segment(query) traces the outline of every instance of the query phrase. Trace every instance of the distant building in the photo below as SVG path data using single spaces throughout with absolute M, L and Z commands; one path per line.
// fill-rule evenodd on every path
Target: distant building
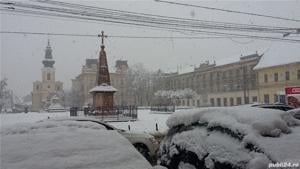
M 54 98 L 58 97 L 61 104 L 63 104 L 63 83 L 59 81 L 55 81 L 55 70 L 54 66 L 53 66 L 55 62 L 53 59 L 52 54 L 52 50 L 50 45 L 50 41 L 48 39 L 48 43 L 45 52 L 45 57 L 43 61 L 42 60 L 43 65 L 42 72 L 42 81 L 36 81 L 33 83 L 32 100 L 32 111 L 40 111 L 41 109 L 45 109 L 49 107 L 53 98 Z
M 258 101 L 257 84 L 257 73 L 253 69 L 255 65 L 259 62 L 261 55 L 256 53 L 249 55 L 240 57 L 239 61 L 234 62 L 222 65 L 216 65 L 216 63 L 212 63 L 207 62 L 203 63 L 198 67 L 194 67 L 194 70 L 187 72 L 182 73 L 178 72 L 174 73 L 164 74 L 161 75 L 160 86 L 165 90 L 178 90 L 188 88 L 194 90 L 198 95 L 189 99 L 180 99 L 177 103 L 178 106 L 229 106 L 245 104 L 256 102 Z
M 73 106 L 81 106 L 88 105 L 88 104 L 92 105 L 92 96 L 89 92 L 89 90 L 96 86 L 97 78 L 98 60 L 96 59 L 86 59 L 86 63 L 82 67 L 81 73 L 74 79 L 72 79 L 72 92 L 74 96 L 73 99 Z M 114 97 L 114 104 L 117 105 L 129 105 L 133 104 L 133 101 L 132 96 L 129 95 L 128 88 L 128 82 L 126 76 L 127 78 L 128 68 L 129 68 L 126 60 L 117 60 L 116 63 L 114 73 L 111 72 L 110 75 L 111 85 L 118 90 L 115 94 Z

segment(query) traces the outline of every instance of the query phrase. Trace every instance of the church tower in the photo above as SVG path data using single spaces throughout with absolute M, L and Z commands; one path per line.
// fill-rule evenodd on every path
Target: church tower
M 43 61 L 42 62 L 44 66 L 42 69 L 42 81 L 45 82 L 55 82 L 55 68 L 53 66 L 55 62 L 53 59 L 52 54 L 52 49 L 50 45 L 50 40 L 48 40 L 48 42 L 47 46 L 45 50 L 45 56 Z
M 44 58 L 42 61 L 43 66 L 41 70 L 42 76 L 42 81 L 36 81 L 33 83 L 32 100 L 32 111 L 39 111 L 43 109 L 47 109 L 52 103 L 53 98 L 58 98 L 59 102 L 61 102 L 63 97 L 63 83 L 59 81 L 55 81 L 55 70 L 54 66 L 55 62 L 53 59 L 52 53 L 52 49 L 50 43 L 49 39 L 46 48 Z

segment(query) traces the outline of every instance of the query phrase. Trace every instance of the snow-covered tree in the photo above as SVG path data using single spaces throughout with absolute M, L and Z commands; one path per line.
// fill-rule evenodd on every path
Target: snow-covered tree
M 190 99 L 196 96 L 198 94 L 195 91 L 189 88 L 184 88 L 186 89 L 179 90 L 173 91 L 175 90 L 159 90 L 153 94 L 161 99 L 163 98 L 170 101 L 169 102 L 168 104 L 173 103 L 177 100 L 182 99 Z

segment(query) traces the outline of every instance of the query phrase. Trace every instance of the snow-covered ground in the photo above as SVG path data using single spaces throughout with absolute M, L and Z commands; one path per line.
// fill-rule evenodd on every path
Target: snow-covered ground
M 137 121 L 129 122 L 111 122 L 110 124 L 117 128 L 128 130 L 128 125 L 130 125 L 130 127 L 131 131 L 146 132 L 151 132 L 156 130 L 156 124 L 157 122 L 159 131 L 163 131 L 169 128 L 166 125 L 166 121 L 170 114 L 155 114 L 150 112 L 150 110 L 139 110 L 138 113 L 138 119 Z
M 153 114 L 148 110 L 138 110 L 138 120 L 133 122 L 111 122 L 110 124 L 116 127 L 121 129 L 128 130 L 128 125 L 130 125 L 131 131 L 148 132 L 155 131 L 156 127 L 156 122 L 158 125 L 158 127 L 160 131 L 167 129 L 166 122 L 166 121 L 169 116 L 169 114 Z M 0 116 L 1 128 L 6 126 L 10 126 L 21 123 L 32 123 L 49 118 L 58 117 L 69 117 L 71 113 L 67 112 L 53 113 L 46 113 L 48 112 L 43 113 L 29 112 L 30 113 L 26 113 L 4 114 L 0 114 Z

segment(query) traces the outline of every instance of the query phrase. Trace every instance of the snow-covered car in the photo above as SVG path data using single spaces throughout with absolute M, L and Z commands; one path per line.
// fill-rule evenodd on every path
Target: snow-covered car
M 66 168 L 75 169 L 126 169 L 141 168 L 150 169 L 152 167 L 132 145 L 127 139 L 114 130 L 108 130 L 104 125 L 100 125 L 89 121 L 80 122 L 74 121 L 42 121 L 32 124 L 20 124 L 1 129 L 1 151 L 0 155 L 1 163 L 1 169 L 68 169 Z
M 269 109 L 273 109 L 285 111 L 288 111 L 293 109 L 294 108 L 284 104 L 254 104 L 250 106 L 254 107 L 263 108 Z
M 165 166 L 169 169 L 261 169 L 265 169 L 273 165 L 288 163 L 296 168 L 299 167 L 300 155 L 300 121 L 294 118 L 289 114 L 283 111 L 270 109 L 264 109 L 248 106 L 238 106 L 234 107 L 203 108 L 176 112 L 168 118 L 167 124 L 170 128 L 160 147 L 160 165 Z
M 293 116 L 295 116 L 293 117 L 300 120 L 300 108 L 296 108 L 296 109 L 289 110 L 288 113 L 289 113 Z
M 159 149 L 159 142 L 152 135 L 145 133 L 137 132 L 133 132 L 115 128 L 115 127 L 99 120 L 93 118 L 77 117 L 71 117 L 69 118 L 55 118 L 51 120 L 56 121 L 71 121 L 86 122 L 90 122 L 101 125 L 105 126 L 107 130 L 115 130 L 129 140 L 132 144 L 147 160 L 153 164 L 155 164 L 157 159 L 157 152 Z

